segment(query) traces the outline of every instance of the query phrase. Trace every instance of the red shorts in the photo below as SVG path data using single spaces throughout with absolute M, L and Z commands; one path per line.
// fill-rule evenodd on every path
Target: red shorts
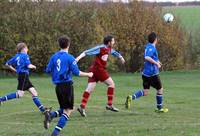
M 89 69 L 89 72 L 93 72 L 93 77 L 89 78 L 88 79 L 88 83 L 91 82 L 96 82 L 101 81 L 102 82 L 106 80 L 110 77 L 108 73 L 104 68 L 95 66 L 91 66 Z

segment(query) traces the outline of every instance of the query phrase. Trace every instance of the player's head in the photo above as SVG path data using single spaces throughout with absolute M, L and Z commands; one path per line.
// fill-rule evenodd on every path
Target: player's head
M 62 36 L 58 39 L 58 42 L 61 49 L 65 49 L 69 47 L 70 45 L 70 38 L 68 36 L 64 35 Z
M 18 50 L 16 51 L 20 53 L 21 52 L 27 53 L 28 52 L 28 48 L 26 44 L 22 42 L 20 42 L 19 44 L 18 42 L 16 49 Z
M 106 36 L 105 36 L 103 40 L 103 43 L 108 46 L 113 47 L 115 43 L 114 37 L 110 35 Z
M 149 43 L 156 44 L 157 42 L 157 36 L 155 32 L 151 32 L 148 36 L 148 41 Z

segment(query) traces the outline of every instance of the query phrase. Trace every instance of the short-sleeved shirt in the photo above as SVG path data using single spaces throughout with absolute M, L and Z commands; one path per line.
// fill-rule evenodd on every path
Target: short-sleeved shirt
M 52 77 L 52 80 L 54 84 L 63 83 L 72 82 L 72 74 L 79 76 L 80 72 L 79 67 L 78 69 L 77 63 L 74 57 L 65 51 L 61 51 L 63 50 L 57 52 L 53 55 L 52 55 L 48 64 L 46 70 L 47 73 L 51 73 Z
M 23 53 L 17 53 L 16 55 L 6 62 L 7 65 L 11 65 L 15 67 L 17 72 L 17 74 L 24 73 L 29 74 L 29 70 L 28 65 L 31 64 L 30 59 L 28 55 L 29 54 Z
M 142 74 L 143 75 L 149 77 L 154 76 L 159 74 L 159 69 L 157 65 L 145 60 L 144 67 Z M 149 57 L 150 57 L 157 62 L 158 60 L 159 62 L 158 55 L 155 45 L 154 45 L 150 43 L 148 43 L 145 47 L 145 49 L 144 58 L 148 56 Z

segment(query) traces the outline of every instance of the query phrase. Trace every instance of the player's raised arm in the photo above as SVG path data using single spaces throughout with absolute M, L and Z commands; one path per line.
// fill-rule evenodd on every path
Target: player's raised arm
M 120 53 L 113 49 L 111 51 L 112 56 L 117 57 L 121 60 L 122 64 L 126 63 L 125 62 L 125 59 L 123 57 Z
M 77 62 L 84 57 L 87 56 L 95 55 L 100 53 L 100 48 L 104 46 L 102 45 L 98 46 L 97 46 L 87 50 L 81 53 L 76 59 Z

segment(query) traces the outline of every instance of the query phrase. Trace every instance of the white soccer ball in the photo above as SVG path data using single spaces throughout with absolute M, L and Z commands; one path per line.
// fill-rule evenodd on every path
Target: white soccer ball
M 164 14 L 163 18 L 166 23 L 170 23 L 174 20 L 174 16 L 170 13 L 165 13 L 167 14 Z

